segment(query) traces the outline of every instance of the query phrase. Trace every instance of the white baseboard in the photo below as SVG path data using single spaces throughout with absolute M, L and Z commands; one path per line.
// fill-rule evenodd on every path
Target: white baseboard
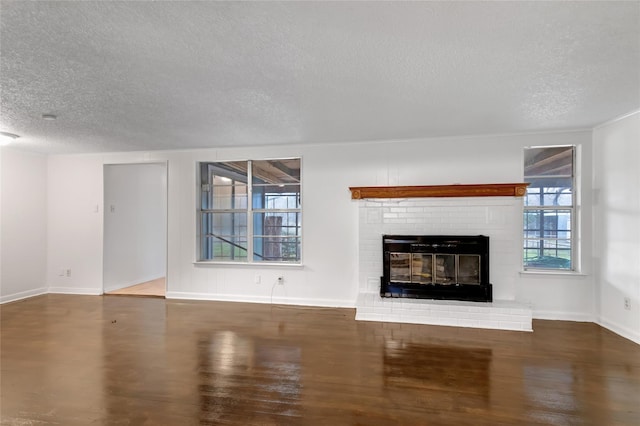
M 355 303 L 352 301 L 333 299 L 312 299 L 281 297 L 234 295 L 203 293 L 181 292 L 169 291 L 165 294 L 167 299 L 200 300 L 237 302 L 252 303 L 275 304 L 322 307 L 355 308 Z
M 86 295 L 102 295 L 103 293 L 102 288 L 86 288 L 64 287 L 49 287 L 48 292 L 54 294 L 63 294 Z
M 589 314 L 573 312 L 554 311 L 536 310 L 534 308 L 532 315 L 533 319 L 556 320 L 566 321 L 585 322 L 595 322 L 595 318 L 593 315 Z
M 44 287 L 40 287 L 42 288 L 38 288 L 17 293 L 9 295 L 1 296 L 0 299 L 0 304 L 8 303 L 40 295 L 48 293 L 48 289 Z
M 640 333 L 629 328 L 603 318 L 599 318 L 597 323 L 603 327 L 629 340 L 640 345 Z
M 278 297 L 274 297 L 270 303 L 277 304 L 295 305 L 304 306 L 323 307 L 346 308 L 355 308 L 355 302 L 351 301 L 334 299 L 312 299 L 296 298 Z

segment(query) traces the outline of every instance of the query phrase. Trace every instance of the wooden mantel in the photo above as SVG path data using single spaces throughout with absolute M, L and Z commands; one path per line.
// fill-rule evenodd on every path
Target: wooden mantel
M 356 200 L 361 199 L 384 198 L 411 198 L 434 197 L 476 197 L 499 196 L 511 196 L 520 197 L 525 195 L 528 183 L 500 183 L 498 184 L 464 184 L 421 186 L 387 186 L 365 187 L 350 187 L 351 194 L 351 198 Z

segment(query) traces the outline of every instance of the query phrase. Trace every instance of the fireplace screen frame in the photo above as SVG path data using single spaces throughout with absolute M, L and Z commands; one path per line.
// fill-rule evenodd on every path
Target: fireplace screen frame
M 469 236 L 429 236 L 383 235 L 383 273 L 380 293 L 382 297 L 402 297 L 475 301 L 488 302 L 492 301 L 492 286 L 489 282 L 489 237 L 483 235 Z

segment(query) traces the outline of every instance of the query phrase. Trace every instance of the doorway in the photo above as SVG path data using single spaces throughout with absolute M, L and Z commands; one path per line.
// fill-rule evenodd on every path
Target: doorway
M 104 166 L 104 245 L 103 292 L 108 295 L 127 295 L 165 297 L 166 292 L 167 238 L 167 163 L 109 164 Z

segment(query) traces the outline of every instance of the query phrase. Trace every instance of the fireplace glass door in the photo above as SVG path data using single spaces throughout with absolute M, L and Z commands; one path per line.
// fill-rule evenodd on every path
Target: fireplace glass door
M 435 282 L 439 284 L 451 284 L 456 282 L 456 255 L 452 254 L 437 254 L 435 257 Z
M 411 282 L 411 253 L 390 253 L 390 277 L 391 281 L 396 282 Z
M 412 253 L 411 278 L 411 282 L 421 284 L 427 284 L 433 282 L 433 254 L 416 253 Z
M 476 255 L 458 255 L 458 283 L 467 284 L 480 284 L 480 256 Z

